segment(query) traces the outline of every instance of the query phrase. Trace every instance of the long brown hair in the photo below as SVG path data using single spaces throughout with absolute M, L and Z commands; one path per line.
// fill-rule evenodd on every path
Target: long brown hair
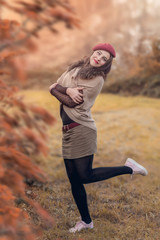
M 103 66 L 99 67 L 94 67 L 90 65 L 90 56 L 86 56 L 80 60 L 75 62 L 68 67 L 68 72 L 77 67 L 81 67 L 78 72 L 76 77 L 79 77 L 83 79 L 91 79 L 97 76 L 101 76 L 106 80 L 108 74 L 111 68 L 113 58 L 112 55 L 110 57 Z

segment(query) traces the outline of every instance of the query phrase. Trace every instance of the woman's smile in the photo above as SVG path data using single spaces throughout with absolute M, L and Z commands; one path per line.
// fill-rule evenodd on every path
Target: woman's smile
M 95 58 L 94 60 L 97 65 L 98 63 L 98 62 Z

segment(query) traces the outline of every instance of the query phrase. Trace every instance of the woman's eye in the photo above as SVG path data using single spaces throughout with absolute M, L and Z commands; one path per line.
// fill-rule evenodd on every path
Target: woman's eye
M 100 55 L 100 52 L 97 52 L 98 55 Z

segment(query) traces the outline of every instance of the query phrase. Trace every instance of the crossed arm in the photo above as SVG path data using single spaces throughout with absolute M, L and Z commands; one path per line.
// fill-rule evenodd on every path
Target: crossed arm
M 83 88 L 71 88 L 63 87 L 60 85 L 56 83 L 53 83 L 49 88 L 50 93 L 54 96 L 63 104 L 71 108 L 73 108 L 78 105 L 82 103 L 83 101 Z

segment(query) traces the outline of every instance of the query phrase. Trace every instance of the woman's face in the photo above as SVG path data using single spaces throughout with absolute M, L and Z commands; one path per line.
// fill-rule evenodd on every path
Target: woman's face
M 99 67 L 103 66 L 110 57 L 110 53 L 106 51 L 102 50 L 97 50 L 95 51 L 94 51 L 90 58 L 90 65 L 94 67 Z

